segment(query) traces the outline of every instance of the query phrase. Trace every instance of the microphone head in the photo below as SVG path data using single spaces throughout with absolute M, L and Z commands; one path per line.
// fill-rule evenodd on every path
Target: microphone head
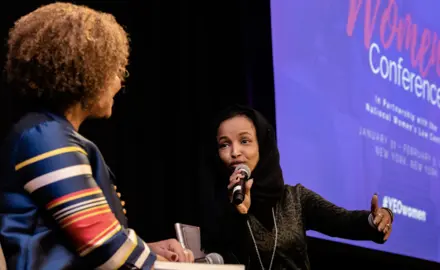
M 205 256 L 205 261 L 206 259 L 207 264 L 224 264 L 224 262 L 223 258 L 220 254 L 216 253 L 211 253 Z
M 245 164 L 239 164 L 239 165 L 235 167 L 235 171 L 239 171 L 245 175 L 247 180 L 251 175 L 251 171 L 249 167 Z

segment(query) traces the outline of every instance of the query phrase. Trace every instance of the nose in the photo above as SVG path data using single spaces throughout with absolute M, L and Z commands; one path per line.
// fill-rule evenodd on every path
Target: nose
M 233 146 L 231 150 L 231 157 L 235 159 L 241 156 L 241 152 L 239 147 L 237 146 Z
M 115 90 L 116 88 L 118 93 L 119 91 L 122 87 L 122 81 L 120 77 L 118 76 L 116 76 L 115 83 Z

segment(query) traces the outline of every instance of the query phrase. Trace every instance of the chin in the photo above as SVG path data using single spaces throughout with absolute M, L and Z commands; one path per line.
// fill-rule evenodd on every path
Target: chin
M 90 115 L 91 118 L 100 119 L 109 119 L 112 115 L 112 111 L 110 110 L 108 111 L 104 111 L 96 112 Z
M 112 110 L 111 109 L 109 110 L 104 114 L 103 118 L 106 118 L 107 119 L 111 117 L 112 115 Z
M 102 117 L 100 118 L 108 119 L 112 116 L 112 112 L 110 112 L 106 114 Z

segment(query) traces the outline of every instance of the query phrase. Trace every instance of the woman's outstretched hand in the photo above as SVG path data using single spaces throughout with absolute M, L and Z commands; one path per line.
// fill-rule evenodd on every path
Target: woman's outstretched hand
M 388 239 L 391 233 L 392 229 L 392 223 L 393 219 L 391 214 L 388 210 L 384 208 L 380 208 L 378 202 L 378 195 L 374 194 L 371 201 L 371 213 L 373 217 L 373 222 L 379 232 L 383 232 L 384 234 L 384 240 Z
M 251 194 L 250 191 L 253 183 L 253 179 L 249 179 L 245 184 L 245 194 L 243 202 L 240 204 L 235 206 L 238 212 L 242 214 L 247 214 L 249 210 L 251 204 L 251 200 L 250 198 Z M 244 176 L 239 172 L 241 171 L 236 171 L 231 175 L 228 187 L 229 193 L 229 198 L 232 203 L 232 192 L 234 185 L 240 182 L 240 180 L 244 178 Z

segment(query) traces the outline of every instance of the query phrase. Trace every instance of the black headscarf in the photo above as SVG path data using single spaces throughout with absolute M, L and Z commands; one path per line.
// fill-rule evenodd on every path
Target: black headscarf
M 279 161 L 279 154 L 275 132 L 272 126 L 262 114 L 251 108 L 240 105 L 234 105 L 221 112 L 215 122 L 203 157 L 202 172 L 200 176 L 203 191 L 202 202 L 204 210 L 202 225 L 202 244 L 207 248 L 225 245 L 230 247 L 223 247 L 228 250 L 232 246 L 244 251 L 248 248 L 240 247 L 240 243 L 245 243 L 246 227 L 246 215 L 238 214 L 233 205 L 229 202 L 227 186 L 231 172 L 221 161 L 218 153 L 217 132 L 220 125 L 223 121 L 240 115 L 248 117 L 254 123 L 259 147 L 259 161 L 251 176 L 254 180 L 251 192 L 251 206 L 249 212 L 256 216 L 262 224 L 269 228 L 273 226 L 271 208 L 280 200 L 284 190 L 284 182 Z

